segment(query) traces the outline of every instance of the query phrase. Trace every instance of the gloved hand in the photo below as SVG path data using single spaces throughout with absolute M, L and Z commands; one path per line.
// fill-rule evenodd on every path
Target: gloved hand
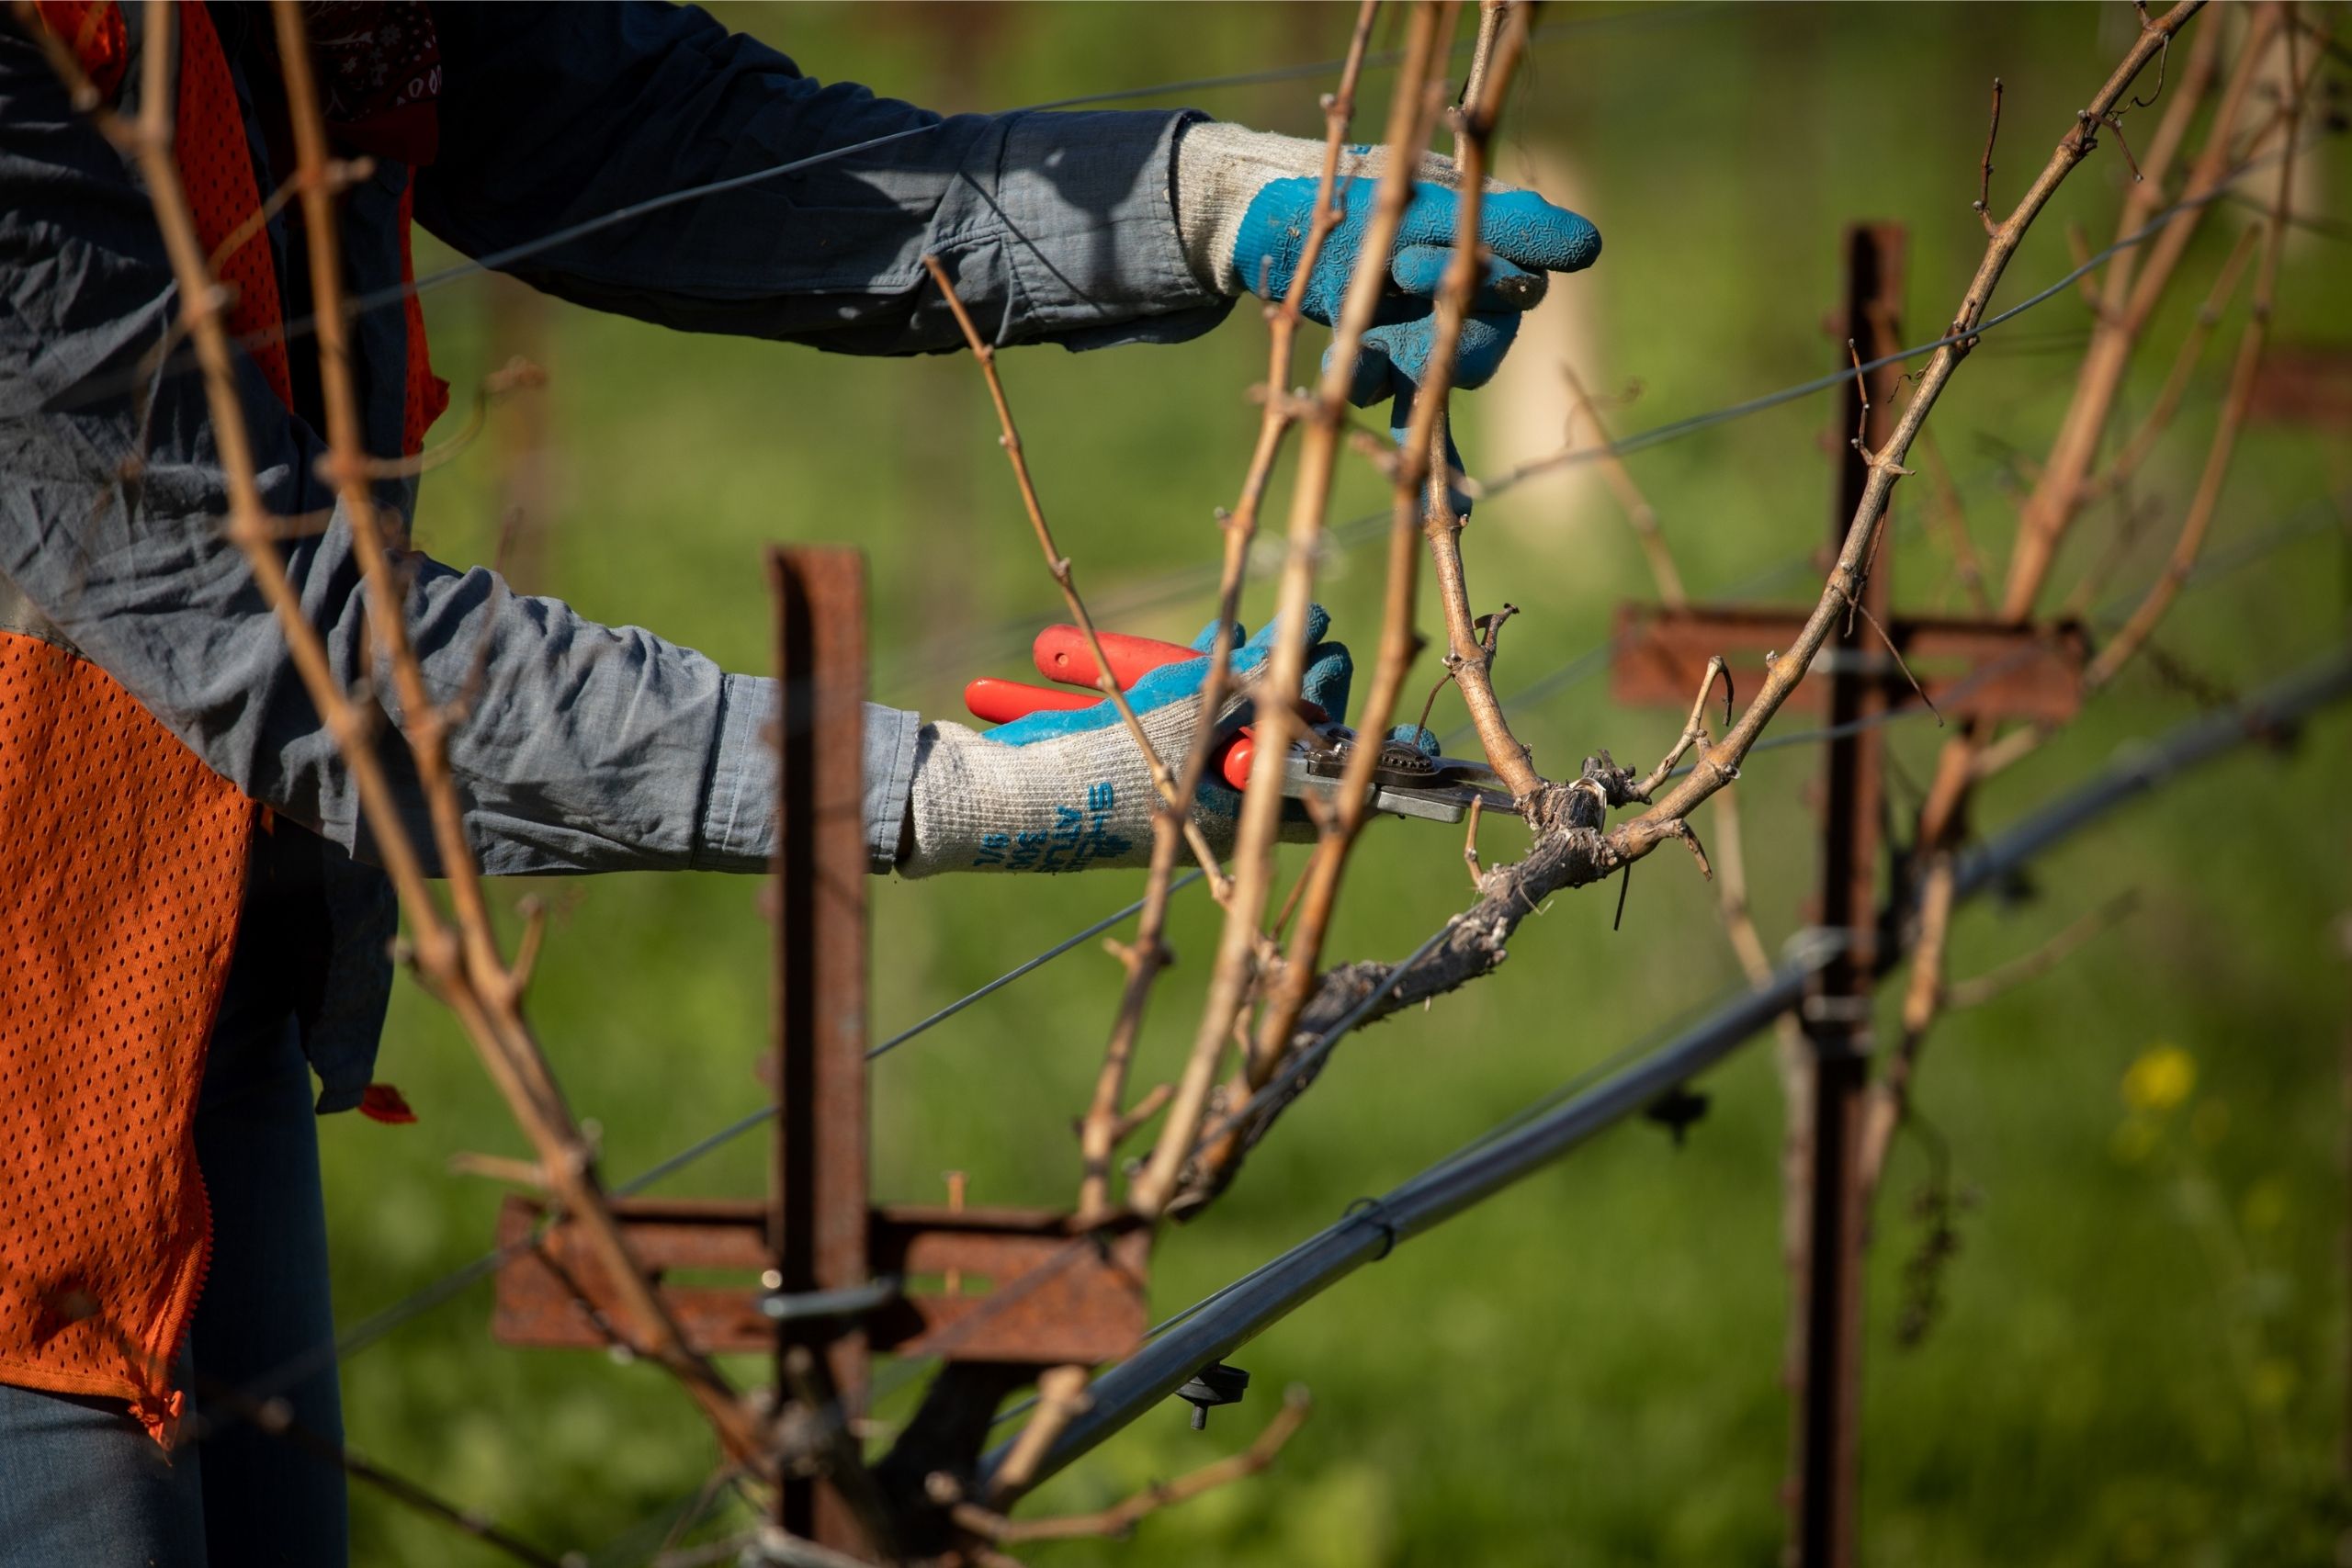
M 910 878 L 959 870 L 1065 871 L 1148 863 L 1158 795 L 1149 773 L 1115 706 L 1107 700 L 1082 709 L 1036 712 L 983 733 L 956 723 L 928 723 L 922 728 L 909 814 L 913 846 L 899 868 Z M 1153 669 L 1125 694 L 1170 770 L 1180 772 L 1195 728 L 1216 630 L 1214 622 L 1192 644 L 1203 656 Z M 1326 640 L 1329 614 L 1315 605 L 1307 620 L 1310 643 L 1302 694 L 1337 722 L 1344 714 L 1353 671 L 1346 646 Z M 1250 720 L 1251 695 L 1271 658 L 1276 628 L 1269 626 L 1233 649 L 1234 687 L 1227 693 L 1216 733 L 1222 736 Z M 1231 849 L 1242 796 L 1212 773 L 1204 775 L 1192 814 L 1220 854 Z M 1285 812 L 1285 839 L 1310 838 L 1315 831 L 1302 812 Z
M 1313 220 L 1323 156 L 1321 141 L 1256 132 L 1220 121 L 1187 126 L 1177 150 L 1176 215 L 1182 242 L 1196 274 L 1229 296 L 1251 291 L 1271 299 L 1286 299 Z M 1456 240 L 1457 173 L 1450 159 L 1425 153 L 1388 262 L 1390 288 L 1351 373 L 1350 398 L 1358 407 L 1392 396 L 1391 431 L 1401 439 L 1434 347 L 1435 297 Z M 1488 181 L 1482 199 L 1479 231 L 1493 255 L 1462 330 L 1453 384 L 1467 389 L 1484 385 L 1498 368 L 1518 329 L 1520 315 L 1543 299 L 1549 273 L 1579 270 L 1598 258 L 1602 242 L 1592 223 L 1531 193 Z M 1337 317 L 1374 210 L 1385 149 L 1359 146 L 1343 150 L 1337 192 L 1345 215 L 1332 231 L 1301 296 L 1302 313 L 1327 326 Z

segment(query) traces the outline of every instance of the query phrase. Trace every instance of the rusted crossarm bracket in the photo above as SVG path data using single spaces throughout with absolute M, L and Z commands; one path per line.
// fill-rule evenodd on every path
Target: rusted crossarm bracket
M 1889 704 L 1899 706 L 1917 702 L 1902 665 L 1916 672 L 1929 700 L 1944 716 L 2066 721 L 2078 710 L 2091 643 L 2078 622 L 2030 626 L 1964 618 L 1896 616 L 1886 622 L 1886 633 L 1901 656 L 1900 663 L 1881 646 L 1823 649 L 1789 701 L 1790 707 L 1822 709 L 1832 677 L 1848 670 L 1885 683 Z M 1712 657 L 1724 657 L 1740 690 L 1754 690 L 1772 655 L 1792 644 L 1803 617 L 1785 607 L 1730 605 L 1675 609 L 1630 603 L 1620 607 L 1615 623 L 1617 656 L 1612 663 L 1612 697 L 1625 706 L 1686 704 Z
M 825 1292 L 840 1326 L 863 1326 L 873 1351 L 954 1360 L 1029 1364 L 1097 1363 L 1120 1359 L 1139 1347 L 1146 1324 L 1147 1233 L 1138 1227 L 1098 1236 L 1071 1235 L 1064 1215 L 1032 1210 L 887 1206 L 872 1210 L 868 1243 L 876 1280 L 870 1285 Z M 779 1321 L 788 1316 L 812 1326 L 821 1319 L 816 1298 L 778 1292 L 762 1201 L 638 1199 L 615 1204 L 628 1247 L 658 1285 L 692 1346 L 705 1354 L 772 1350 Z M 493 1330 L 502 1342 L 536 1347 L 604 1348 L 611 1339 L 598 1319 L 612 1301 L 601 1274 L 569 1224 L 558 1224 L 499 1273 Z M 498 1229 L 501 1247 L 523 1247 L 545 1219 L 539 1202 L 518 1195 L 504 1202 Z M 951 1295 L 943 1284 L 952 1273 L 960 1288 Z

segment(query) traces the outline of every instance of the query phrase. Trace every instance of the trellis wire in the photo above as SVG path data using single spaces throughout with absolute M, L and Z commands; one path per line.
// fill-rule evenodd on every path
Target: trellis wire
M 1457 1159 L 1483 1148 L 1652 1049 L 1706 1013 L 1718 1010 L 1749 988 L 1743 986 L 1706 1008 L 1689 1010 L 1676 1021 L 1657 1025 L 1504 1120 L 1449 1158 Z M 2230 571 L 2341 523 L 2345 513 L 2342 501 L 2324 498 L 2306 502 L 2283 522 L 2225 552 L 2206 558 L 2184 581 L 2183 592 L 2204 586 Z M 1589 676 L 1604 665 L 1615 644 L 1605 642 L 1584 651 L 1506 701 L 1515 709 Z M 1925 716 L 1927 709 L 1912 706 L 1839 725 L 1759 741 L 1752 751 L 1830 740 L 1906 718 Z M 1147 1343 L 1257 1280 L 1282 1264 L 1277 1258 L 1150 1326 L 1144 1337 Z M 1741 587 L 1753 591 L 1804 563 L 1802 558 L 1758 574 Z M 994 1418 L 995 1426 L 1012 1421 L 1035 1406 L 1033 1394 L 1008 1406 Z M 1434 945 L 1434 939 L 1399 965 L 1398 975 Z M 2119 594 L 2109 600 L 2108 608 L 2132 601 L 2137 594 Z M 1447 735 L 1448 743 L 1469 732 L 1466 724 Z
M 331 1346 L 316 1348 L 253 1381 L 248 1390 L 263 1398 L 378 1342 L 416 1316 L 449 1300 L 531 1250 L 537 1238 L 526 1238 L 483 1253 L 344 1332 Z M 1102 919 L 991 979 L 915 1024 L 868 1049 L 867 1060 L 877 1058 L 1140 911 L 1141 899 Z M 671 1175 L 774 1119 L 776 1110 L 772 1103 L 749 1112 L 650 1167 L 611 1190 L 614 1197 L 635 1196 Z M 1170 894 L 1198 882 L 1204 874 L 1196 869 L 1171 883 Z
M 262 1398 L 379 1342 L 417 1316 L 450 1300 L 529 1250 L 529 1241 L 490 1250 L 356 1324 L 328 1345 L 294 1358 L 247 1386 L 253 1396 Z M 2342 516 L 2340 501 L 2324 498 L 2306 502 L 2272 528 L 2199 563 L 2184 582 L 2184 592 L 2196 590 L 2285 546 L 2326 530 Z M 1016 965 L 874 1048 L 870 1055 L 894 1049 L 1134 914 L 1141 904 L 1131 904 Z M 774 1107 L 763 1107 L 702 1138 L 614 1189 L 616 1196 L 631 1196 L 773 1119 Z M 1615 645 L 1613 638 L 1585 649 L 1507 700 L 1513 709 L 1551 695 L 1599 671 Z M 1896 708 L 1843 726 L 1761 739 L 1754 750 L 1766 752 L 1926 716 L 1926 709 L 1914 705 Z M 1804 563 L 1800 556 L 1768 569 L 1729 592 L 1757 592 Z M 1195 870 L 1175 886 L 1187 886 L 1201 874 Z M 1448 733 L 1448 743 L 1465 733 L 1465 727 Z
M 1229 1128 L 1242 1123 L 1313 1070 L 1378 1002 L 1390 993 L 1453 928 L 1450 921 L 1389 971 L 1376 988 L 1241 1108 L 1203 1134 L 1196 1147 L 1204 1147 Z M 1441 1179 L 1607 1074 L 1619 1069 L 1678 1026 L 1669 1023 L 1638 1038 L 1472 1141 L 1416 1179 L 1424 1182 Z M 1247 1288 L 1285 1262 L 1287 1254 L 1156 1325 L 1144 1336 L 1147 1345 L 1221 1300 Z M 1925 708 L 1911 708 L 1785 739 L 1785 743 L 1815 742 L 1925 713 Z M 899 1361 L 871 1391 L 866 1407 L 905 1386 L 937 1357 L 928 1356 Z M 2267 549 L 2309 535 L 2313 529 L 2307 520 L 2286 524 L 2267 533 Z M 1955 696 L 1995 676 L 2027 654 L 2021 652 L 1976 672 L 1952 688 Z M 1719 1013 L 1742 1015 L 1758 992 L 1742 987 L 1718 1006 Z M 1834 946 L 1815 952 L 1798 944 L 1807 974 L 1834 953 Z M 1003 1424 L 1035 1405 L 1033 1397 L 1016 1403 L 996 1416 L 991 1425 Z M 993 1303 L 962 1322 L 967 1329 L 1003 1303 Z M 2312 502 L 2300 511 L 2306 515 L 2324 503 Z M 1590 651 L 1570 663 L 1589 660 Z M 2245 560 L 2264 552 L 2242 553 Z
M 754 186 L 928 134 L 952 117 L 943 116 L 931 121 L 780 163 L 652 196 L 405 282 L 348 298 L 342 308 L 346 319 L 395 306 L 472 276 L 481 276 L 582 238 L 715 195 Z M 1345 62 L 1333 59 L 1074 96 L 997 111 L 994 118 L 1081 108 L 1181 94 L 1266 85 L 1338 72 Z M 1699 14 L 1728 7 L 1719 2 L 1668 8 L 1633 6 L 1600 15 L 1557 20 L 1533 28 L 1534 40 L 1632 23 L 1653 26 L 1662 19 L 1685 22 Z M 299 341 L 316 331 L 316 313 L 232 338 L 230 346 L 243 350 Z M 133 390 L 147 378 L 144 372 L 136 380 L 97 382 L 56 407 L 75 408 L 84 400 Z M 157 378 L 185 373 L 196 365 L 192 350 L 182 348 L 151 369 Z M 1366 54 L 1366 68 L 1385 68 L 1397 64 L 1402 53 L 1390 49 Z M 1458 55 L 1472 47 L 1466 39 L 1448 51 Z
M 353 314 L 381 308 L 467 276 L 508 265 L 584 236 L 687 202 L 903 141 L 932 129 L 923 125 L 779 165 L 651 197 L 392 289 L 355 299 L 346 309 Z M 1500 494 L 1537 471 L 1587 461 L 1604 451 L 1632 453 L 1836 387 L 1851 373 L 1838 373 L 1636 434 L 1589 452 L 1570 454 L 1535 468 L 1505 476 L 1486 493 Z M 1985 333 L 2057 295 L 2108 258 L 2147 238 L 2173 218 L 2225 194 L 2218 191 L 2193 202 L 2177 203 L 2137 232 L 2107 248 L 2042 292 L 1989 319 L 1967 334 L 1955 334 L 1872 361 L 1862 368 L 1867 371 Z M 516 1250 L 509 1248 L 484 1256 L 394 1308 L 366 1320 L 334 1348 L 356 1349 L 389 1334 L 411 1316 L 453 1296 L 489 1274 Z M 1138 911 L 1140 900 L 1069 938 L 871 1049 L 868 1059 L 882 1055 Z M 1330 69 L 1328 62 L 1314 63 L 1070 98 L 1031 107 L 1036 109 L 1072 107 L 1177 92 L 1295 79 Z M 1442 939 L 1442 929 L 1391 971 L 1378 988 L 1294 1064 L 1293 1077 L 1309 1069 Z M 621 1195 L 640 1190 L 773 1117 L 774 1108 L 764 1108 L 644 1171 L 615 1190 Z M 1383 1206 L 1410 1201 L 1421 1186 L 1438 1181 L 1478 1155 L 1483 1144 L 1474 1144 L 1385 1200 Z M 1597 669 L 1605 647 L 1581 655 L 1545 681 L 1569 685 Z M 1214 1296 L 1153 1329 L 1155 1337 L 1216 1303 Z M 1615 16 L 1547 27 L 1540 34 L 1616 20 Z M 284 340 L 301 334 L 313 324 L 309 318 L 274 334 Z M 1290 1078 L 1277 1078 L 1242 1113 L 1287 1086 Z M 1487 1134 L 1482 1143 L 1490 1145 L 1510 1131 L 1509 1123 Z M 1785 737 L 1784 745 L 1816 737 Z M 1177 886 L 1198 881 L 1196 871 Z M 1228 1292 L 1250 1282 L 1246 1279 L 1227 1289 Z
M 1524 465 L 1483 486 L 1482 494 L 1497 496 L 1551 468 L 1578 466 L 1607 453 L 1623 455 L 1648 449 L 1842 385 L 1856 374 L 1849 368 L 1620 438 L 1608 444 Z M 367 1320 L 335 1341 L 255 1382 L 255 1387 L 269 1391 L 380 1340 L 419 1313 L 447 1301 L 528 1248 L 518 1246 L 487 1253 Z M 1970 338 L 1982 336 L 2065 292 L 2075 281 L 2115 254 L 2143 243 L 2173 220 L 2222 197 L 2234 182 L 2279 157 L 2275 153 L 2240 164 L 2214 191 L 2165 208 L 2141 229 L 2094 254 L 2047 288 L 1986 320 L 1967 334 L 1951 334 L 1863 363 L 1864 373 Z M 1008 972 L 922 1023 L 878 1046 L 875 1054 L 894 1048 L 980 998 L 1128 916 L 1124 911 Z M 763 1107 L 615 1190 L 616 1195 L 629 1195 L 763 1123 L 774 1112 Z M 1569 685 L 1598 669 L 1600 649 L 1589 649 L 1547 679 Z M 1334 531 L 1342 536 L 1386 523 L 1385 513 L 1360 517 Z M 1816 733 L 1760 740 L 1758 750 L 1823 738 Z M 850 147 L 766 172 L 775 175 L 857 151 Z M 1917 716 L 1917 709 L 1897 709 L 1863 722 L 1875 725 Z
M 1748 987 L 1727 988 L 1706 1005 L 1688 1009 L 1668 1022 L 1654 1026 L 1515 1111 L 1448 1157 L 1454 1158 L 1486 1146 L 1658 1046 L 1701 1019 L 1721 1010 Z M 1144 1332 L 1147 1345 L 1183 1323 L 1252 1285 L 1280 1266 L 1279 1257 L 1157 1322 Z M 1005 1407 L 993 1417 L 991 1426 L 1001 1426 L 1021 1417 L 1037 1404 L 1034 1393 Z
M 1720 1012 L 1642 1061 L 1507 1135 L 1482 1137 L 1257 1269 L 1177 1321 L 1184 1332 L 1170 1331 L 1094 1381 L 1086 1408 L 1062 1431 L 1034 1472 L 1031 1486 L 1041 1483 L 1123 1427 L 1207 1363 L 1221 1358 L 1310 1296 L 1420 1232 L 1453 1217 L 1544 1166 L 1718 1061 L 1802 998 L 1811 975 L 1833 952 L 1836 939 L 1814 932 L 1816 941 L 1780 966 L 1767 985 L 1737 996 Z M 1961 860 L 1957 895 L 1972 897 L 2123 802 L 2256 736 L 2352 694 L 2352 649 L 2341 648 L 2255 696 L 2131 749 L 2089 783 L 2045 805 Z M 982 1463 L 982 1488 L 1006 1451 L 1001 1446 Z
M 865 1059 L 869 1061 L 881 1057 L 980 1000 L 1139 913 L 1145 902 L 1139 898 L 1045 949 L 867 1050 Z M 773 1103 L 748 1113 L 650 1168 L 616 1190 L 622 1197 L 641 1191 L 720 1146 L 774 1119 L 777 1111 Z M 1197 868 L 1176 878 L 1169 886 L 1171 895 L 1199 882 L 1205 874 Z
M 412 1319 L 453 1298 L 529 1249 L 529 1242 L 521 1242 L 486 1252 L 346 1330 L 332 1348 L 322 1347 L 253 1382 L 252 1390 L 263 1396 L 382 1340 Z M 2313 501 L 2296 510 L 2286 522 L 2199 564 L 2184 582 L 2184 592 L 2196 590 L 2287 545 L 2328 530 L 2340 511 L 2333 501 Z M 1129 917 L 1140 908 L 1133 903 L 1008 970 L 873 1049 L 872 1055 L 895 1048 Z M 616 1196 L 631 1196 L 773 1119 L 774 1107 L 763 1107 L 705 1136 L 614 1189 Z M 1587 649 L 1507 700 L 1515 710 L 1597 673 L 1615 645 L 1611 639 Z M 1917 705 L 1896 708 L 1845 725 L 1761 739 L 1754 751 L 1785 749 L 1928 716 Z M 1804 558 L 1793 558 L 1750 578 L 1743 587 L 1755 592 L 1803 565 Z M 1448 743 L 1467 732 L 1464 726 L 1448 733 Z M 1195 870 L 1175 886 L 1187 886 L 1201 874 Z

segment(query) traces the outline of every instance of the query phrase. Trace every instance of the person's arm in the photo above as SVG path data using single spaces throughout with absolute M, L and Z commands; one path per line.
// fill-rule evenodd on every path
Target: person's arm
M 153 377 L 146 409 L 120 388 L 169 333 L 179 299 L 147 201 L 119 155 L 76 114 L 35 47 L 17 29 L 0 27 L 0 572 L 18 592 L 0 600 L 98 663 L 210 765 L 248 794 L 363 857 L 372 854 L 351 781 L 287 658 L 282 633 L 220 523 L 228 509 L 201 378 L 192 373 Z M 410 626 L 428 688 L 438 702 L 468 697 L 450 746 L 472 843 L 491 872 L 531 873 L 652 868 L 763 869 L 773 848 L 775 768 L 763 730 L 775 707 L 772 682 L 723 672 L 707 658 L 639 629 L 602 626 L 550 599 L 516 597 L 489 570 L 462 571 L 411 555 Z M 320 441 L 280 404 L 243 355 L 237 367 L 266 503 L 279 516 L 326 515 L 325 526 L 288 540 L 282 551 L 309 620 L 322 633 L 337 681 L 368 685 L 397 727 L 401 715 L 389 672 L 366 660 L 361 577 L 345 520 L 315 474 Z M 877 870 L 896 858 L 914 762 L 916 718 L 877 707 L 868 711 L 867 830 Z M 413 837 L 430 861 L 434 845 L 405 747 L 382 744 Z
M 1177 140 L 1188 115 L 1167 111 L 939 116 L 846 84 L 820 84 L 775 50 L 726 29 L 701 10 L 633 1 L 605 5 L 474 4 L 435 7 L 444 64 L 438 160 L 417 173 L 416 218 L 444 241 L 561 298 L 681 328 L 794 340 L 857 354 L 953 350 L 962 341 L 921 259 L 938 254 L 972 313 L 1002 343 L 1056 340 L 1074 347 L 1190 338 L 1220 321 L 1231 301 L 1187 259 L 1172 208 Z M 888 144 L 694 199 L 506 263 L 499 254 L 637 202 L 911 130 Z

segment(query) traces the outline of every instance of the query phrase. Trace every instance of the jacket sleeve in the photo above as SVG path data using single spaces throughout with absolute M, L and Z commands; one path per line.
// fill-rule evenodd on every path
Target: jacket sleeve
M 1172 195 L 1175 138 L 1189 116 L 1167 111 L 938 116 L 853 85 L 808 79 L 786 57 L 690 8 L 633 3 L 580 6 L 485 4 L 435 6 L 444 65 L 439 158 L 419 175 L 416 217 L 459 251 L 569 299 L 680 328 L 789 339 L 844 352 L 888 354 L 952 349 L 961 341 L 921 261 L 938 254 L 974 316 L 1003 344 L 1052 339 L 1074 347 L 1190 338 L 1220 321 L 1230 304 L 1193 274 L 1179 244 Z M 511 259 L 504 253 L 646 200 L 734 178 L 744 181 Z M 886 136 L 896 139 L 800 171 L 767 175 L 780 165 Z
M 286 655 L 282 634 L 220 524 L 228 506 L 201 377 L 140 372 L 168 334 L 179 299 L 145 197 L 118 153 L 72 111 L 43 60 L 18 30 L 0 26 L 0 608 L 96 661 L 216 770 L 245 792 L 368 860 L 373 857 L 351 781 Z M 494 874 L 662 868 L 762 869 L 773 850 L 775 768 L 763 730 L 775 706 L 772 682 L 723 672 L 707 658 L 639 629 L 594 624 L 555 600 L 517 596 L 491 570 L 460 571 L 410 553 L 409 626 L 435 700 L 465 702 L 450 750 L 476 851 Z M 241 354 L 236 366 L 266 503 L 277 516 L 325 518 L 280 546 L 307 618 L 324 637 L 336 680 L 371 693 L 390 722 L 379 743 L 413 837 L 430 860 L 432 843 L 388 670 L 370 667 L 363 627 L 362 583 L 346 520 L 314 474 L 321 446 Z M 894 853 L 913 759 L 915 717 L 876 707 L 868 711 L 866 818 L 877 868 Z

